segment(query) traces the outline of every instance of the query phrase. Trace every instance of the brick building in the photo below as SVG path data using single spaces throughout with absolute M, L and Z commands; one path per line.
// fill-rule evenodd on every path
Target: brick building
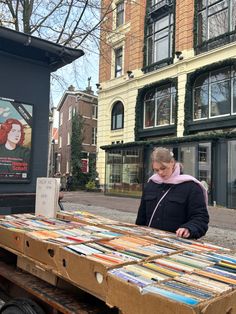
M 111 14 L 104 19 L 104 30 L 101 34 L 101 46 L 99 88 L 98 143 L 99 150 L 97 164 L 101 183 L 107 194 L 140 195 L 144 184 L 152 170 L 149 162 L 151 150 L 156 146 L 164 146 L 172 149 L 176 159 L 183 163 L 185 171 L 208 184 L 210 202 L 230 207 L 236 209 L 236 62 L 236 0 L 201 1 L 195 0 L 141 0 L 139 1 L 114 1 Z M 104 7 L 108 7 L 110 0 L 103 0 Z
M 72 118 L 75 112 L 76 112 L 82 117 L 83 121 L 83 138 L 82 147 L 83 172 L 88 172 L 89 160 L 91 158 L 96 159 L 97 127 L 97 97 L 92 90 L 90 86 L 84 91 L 76 91 L 74 87 L 70 86 L 65 92 L 60 101 L 57 109 L 59 112 L 59 119 L 58 138 L 57 165 L 56 170 L 62 174 L 69 173 L 71 172 L 71 142 L 72 122 Z

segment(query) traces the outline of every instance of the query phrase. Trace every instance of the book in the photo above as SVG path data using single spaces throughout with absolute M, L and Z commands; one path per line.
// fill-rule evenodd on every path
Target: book
M 155 286 L 147 286 L 143 288 L 142 291 L 143 294 L 148 293 L 158 294 L 169 299 L 186 304 L 193 306 L 199 303 L 199 302 L 200 301 L 193 297 L 189 297 L 178 293 L 176 292 L 172 292 L 168 290 Z

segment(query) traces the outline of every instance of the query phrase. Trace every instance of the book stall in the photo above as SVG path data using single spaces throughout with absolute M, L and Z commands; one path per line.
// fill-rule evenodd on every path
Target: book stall
M 18 267 L 30 272 L 56 286 L 60 278 L 103 301 L 112 308 L 118 308 L 121 314 L 179 313 L 230 314 L 236 313 L 236 257 L 229 249 L 199 240 L 192 240 L 177 238 L 174 234 L 160 230 L 123 223 L 81 211 L 70 212 L 60 211 L 55 218 L 27 214 L 9 215 L 0 218 L 0 246 L 16 255 Z M 46 275 L 32 271 L 38 264 Z

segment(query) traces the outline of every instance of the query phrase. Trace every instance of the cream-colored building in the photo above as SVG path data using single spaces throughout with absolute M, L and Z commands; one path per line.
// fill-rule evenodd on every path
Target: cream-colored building
M 113 10 L 105 20 L 103 28 L 110 31 L 101 33 L 101 44 L 98 125 L 98 154 L 97 169 L 101 182 L 107 194 L 140 195 L 144 184 L 151 171 L 149 160 L 150 154 L 154 146 L 164 146 L 172 149 L 176 158 L 183 163 L 185 172 L 193 175 L 208 184 L 210 202 L 236 208 L 236 50 L 236 0 L 222 1 L 153 0 L 146 5 L 146 1 L 118 1 L 113 4 Z

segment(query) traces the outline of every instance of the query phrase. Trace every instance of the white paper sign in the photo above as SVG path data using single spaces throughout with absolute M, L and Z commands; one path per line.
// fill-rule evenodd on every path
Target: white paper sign
M 59 197 L 60 181 L 60 179 L 56 178 L 51 178 L 44 177 L 40 178 L 37 178 L 36 193 L 35 215 L 40 215 L 51 218 L 55 218 L 56 217 L 56 213 L 59 209 L 58 201 Z

